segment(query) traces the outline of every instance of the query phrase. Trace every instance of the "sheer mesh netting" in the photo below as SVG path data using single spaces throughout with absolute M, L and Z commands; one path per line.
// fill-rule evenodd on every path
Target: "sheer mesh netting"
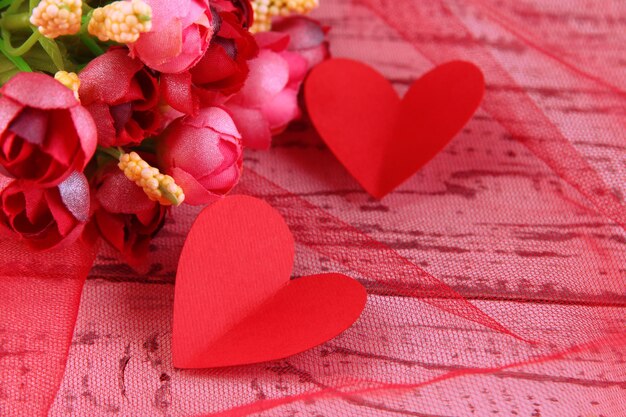
M 284 215 L 298 243 L 294 277 L 327 271 L 343 272 L 363 282 L 370 294 L 362 316 L 351 329 L 326 344 L 284 360 L 251 366 L 193 371 L 171 368 L 171 320 L 176 263 L 185 235 L 199 209 L 177 209 L 153 244 L 150 270 L 141 276 L 124 266 L 104 247 L 84 287 L 72 343 L 65 362 L 80 287 L 84 273 L 64 266 L 52 281 L 6 273 L 0 283 L 3 316 L 0 331 L 0 415 L 100 415 L 237 416 L 259 413 L 270 416 L 484 416 L 493 414 L 528 416 L 626 416 L 626 140 L 626 3 L 622 1 L 368 0 L 324 0 L 315 16 L 330 26 L 333 55 L 363 60 L 383 73 L 402 94 L 413 80 L 437 64 L 459 58 L 473 62 L 485 73 L 487 89 L 483 104 L 468 126 L 432 161 L 382 202 L 370 198 L 341 166 L 306 122 L 300 122 L 275 140 L 270 152 L 247 152 L 244 177 L 237 191 L 265 199 Z

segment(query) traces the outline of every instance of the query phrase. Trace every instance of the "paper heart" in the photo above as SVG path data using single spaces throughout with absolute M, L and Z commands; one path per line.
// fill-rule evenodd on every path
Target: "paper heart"
M 361 313 L 366 301 L 366 290 L 356 281 L 341 274 L 324 274 L 290 280 L 294 254 L 294 240 L 284 220 L 276 210 L 261 200 L 244 196 L 231 196 L 213 204 L 202 211 L 188 234 L 179 262 L 176 280 L 172 346 L 174 366 L 178 368 L 202 368 L 249 364 L 284 358 L 316 346 L 334 337 L 351 326 Z
M 322 138 L 338 159 L 370 195 L 380 199 L 393 190 L 434 157 L 465 125 L 479 106 L 484 93 L 484 78 L 479 68 L 469 62 L 455 61 L 438 66 L 414 82 L 403 99 L 399 98 L 389 81 L 376 71 L 362 63 L 346 59 L 332 59 L 320 64 L 311 72 L 305 84 L 305 99 L 312 122 Z

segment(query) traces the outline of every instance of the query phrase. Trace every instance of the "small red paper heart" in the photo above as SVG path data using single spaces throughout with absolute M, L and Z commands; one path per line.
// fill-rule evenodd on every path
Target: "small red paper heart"
M 175 292 L 172 347 L 174 366 L 178 368 L 203 368 L 250 364 L 283 358 L 312 348 L 336 336 L 351 326 L 360 315 L 366 303 L 366 291 L 357 281 L 340 274 L 324 274 L 290 280 L 294 254 L 294 240 L 284 220 L 276 210 L 261 200 L 244 196 L 232 196 L 215 203 L 203 210 L 190 230 L 179 261 Z
M 399 98 L 389 81 L 376 71 L 362 63 L 346 59 L 332 59 L 320 64 L 311 72 L 305 84 L 305 99 L 312 122 L 322 138 L 338 159 L 370 195 L 380 199 L 393 190 L 434 157 L 466 124 L 479 106 L 484 93 L 484 78 L 479 68 L 469 62 L 455 61 L 438 66 L 414 82 L 403 99 Z

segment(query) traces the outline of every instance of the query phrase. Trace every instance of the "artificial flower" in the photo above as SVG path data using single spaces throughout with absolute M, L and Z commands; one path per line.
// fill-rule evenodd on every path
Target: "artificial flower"
M 319 0 L 257 0 L 252 2 L 252 6 L 254 13 L 254 23 L 250 30 L 254 33 L 269 31 L 273 30 L 273 24 L 276 18 L 280 16 L 288 16 L 294 13 L 301 14 L 307 14 L 319 6 Z
M 233 188 L 239 180 L 242 164 L 242 153 L 241 136 L 232 119 L 226 111 L 217 107 L 202 108 L 196 116 L 186 116 L 176 120 L 165 130 L 159 140 L 158 147 L 158 153 L 161 164 L 167 173 L 172 176 L 185 193 L 185 202 L 194 205 L 206 204 L 214 201 L 225 194 Z
M 131 55 L 137 57 L 152 69 L 165 73 L 180 73 L 188 70 L 198 62 L 208 48 L 214 32 L 213 22 L 208 0 L 181 0 L 177 1 L 165 0 L 144 0 L 152 9 L 152 28 L 150 32 L 142 34 L 136 42 L 129 44 Z
M 255 20 L 252 2 L 256 0 L 211 0 L 211 6 L 217 14 L 228 13 L 233 14 L 236 19 L 241 23 L 242 27 L 249 29 Z
M 271 136 L 283 131 L 289 123 L 301 115 L 298 103 L 298 93 L 307 71 L 307 61 L 297 53 L 287 50 L 290 40 L 288 35 L 272 32 L 258 33 L 256 38 L 261 50 L 257 58 L 250 61 L 250 73 L 242 90 L 227 102 L 226 106 L 242 135 L 244 146 L 257 149 L 268 149 L 271 143 Z
M 118 167 L 124 173 L 127 178 L 141 188 L 150 200 L 159 202 L 162 205 L 168 206 L 173 204 L 177 206 L 181 204 L 185 198 L 183 190 L 177 185 L 172 177 L 162 174 L 158 168 L 152 166 L 146 161 L 136 152 L 123 153 L 119 159 Z
M 81 173 L 75 172 L 56 187 L 45 188 L 35 187 L 30 183 L 20 180 L 16 180 L 8 184 L 2 191 L 0 195 L 0 228 L 13 234 L 26 241 L 28 245 L 37 250 L 49 249 L 71 244 L 80 236 L 89 217 L 89 187 L 86 177 Z
M 88 24 L 88 29 L 89 33 L 97 37 L 101 41 L 105 42 L 111 40 L 119 43 L 128 44 L 136 42 L 141 34 L 150 31 L 152 27 L 152 11 L 150 6 L 142 0 L 114 1 L 106 6 L 94 9 Z
M 289 35 L 290 41 L 287 49 L 292 52 L 296 52 L 307 60 L 309 70 L 330 57 L 329 41 L 327 35 L 329 29 L 316 20 L 305 16 L 295 15 L 274 22 L 272 26 L 272 31 Z
M 93 60 L 80 72 L 79 77 L 81 82 L 78 93 L 82 103 L 89 111 L 95 120 L 98 132 L 98 143 L 105 147 L 139 144 L 147 136 L 154 134 L 161 126 L 160 115 L 158 107 L 159 101 L 159 93 L 158 82 L 155 76 L 140 60 L 129 57 L 126 50 L 122 48 L 111 49 Z
M 59 184 L 74 171 L 82 171 L 94 153 L 97 141 L 97 133 L 95 124 L 90 114 L 77 100 L 72 91 L 50 76 L 38 73 L 19 73 L 6 83 L 0 90 L 0 172 L 11 177 L 32 182 L 40 186 L 54 186 Z
M 72 90 L 77 100 L 79 100 L 78 91 L 80 84 L 80 80 L 77 74 L 73 72 L 61 71 L 57 71 L 54 75 L 54 79 L 56 80 L 71 90 Z
M 94 214 L 94 222 L 105 241 L 118 250 L 128 264 L 135 267 L 139 267 L 147 257 L 150 242 L 163 225 L 168 208 L 148 199 L 141 189 L 126 178 L 123 172 L 113 165 L 109 165 L 94 180 L 95 197 L 97 208 Z
M 58 36 L 75 34 L 79 32 L 81 27 L 82 4 L 82 0 L 43 0 L 33 9 L 29 20 L 31 24 L 37 27 L 41 34 L 51 39 L 57 38 Z
M 213 39 L 209 48 L 197 64 L 189 72 L 178 74 L 164 74 L 161 78 L 164 97 L 168 104 L 177 110 L 187 114 L 193 114 L 202 106 L 208 106 L 214 104 L 222 96 L 229 96 L 239 91 L 245 82 L 249 72 L 248 61 L 257 55 L 258 49 L 254 38 L 248 31 L 236 13 L 222 11 L 215 14 L 215 20 L 219 26 L 219 30 Z

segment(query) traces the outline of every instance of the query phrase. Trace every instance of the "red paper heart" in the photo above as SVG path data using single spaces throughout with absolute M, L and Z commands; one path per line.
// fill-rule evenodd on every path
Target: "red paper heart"
M 431 159 L 463 128 L 479 106 L 484 93 L 484 78 L 479 68 L 469 62 L 455 61 L 440 65 L 414 82 L 403 99 L 399 98 L 389 81 L 373 69 L 362 63 L 345 59 L 331 59 L 317 66 L 308 77 L 305 86 L 305 98 L 310 117 L 320 135 L 338 159 L 369 194 L 380 199 L 397 187 Z
M 243 196 L 233 196 L 224 199 L 204 209 L 190 230 L 179 261 L 176 281 L 172 346 L 174 366 L 180 368 L 202 368 L 249 364 L 283 358 L 316 346 L 334 337 L 351 326 L 361 313 L 366 301 L 366 290 L 356 281 L 341 274 L 324 274 L 290 280 L 294 254 L 294 240 L 284 220 L 276 210 L 261 200 Z

